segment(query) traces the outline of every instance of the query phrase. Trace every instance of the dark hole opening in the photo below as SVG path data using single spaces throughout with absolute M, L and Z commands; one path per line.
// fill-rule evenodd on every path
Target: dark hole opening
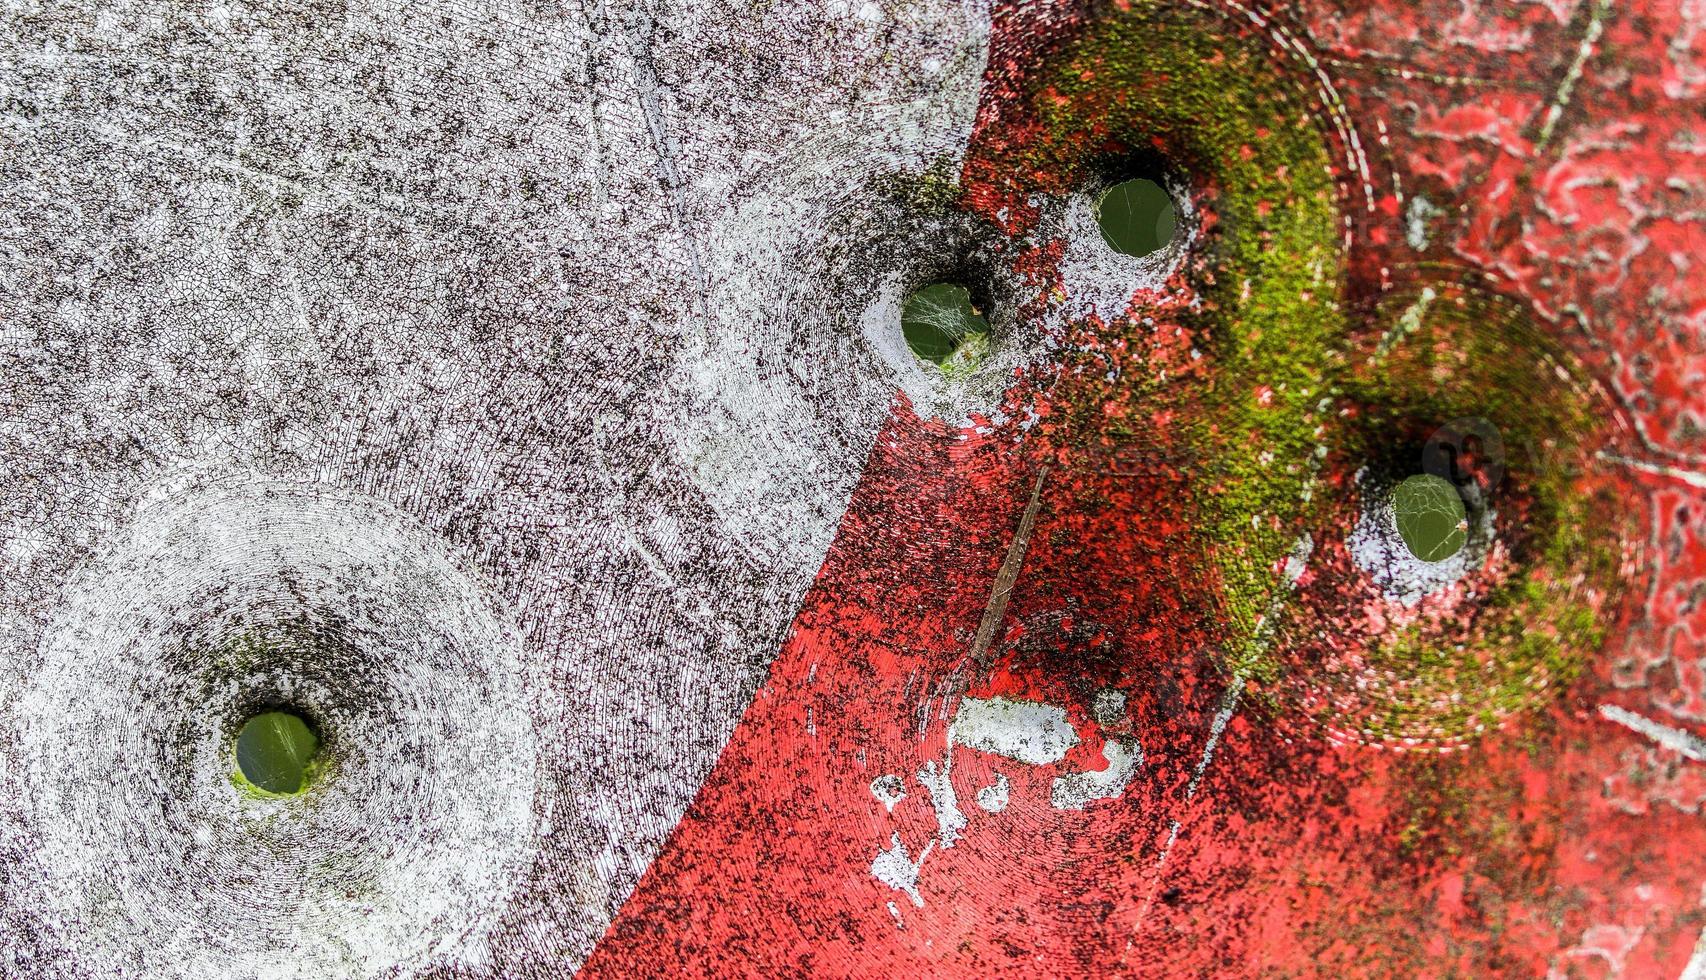
M 293 795 L 299 793 L 311 782 L 320 746 L 319 736 L 307 720 L 293 710 L 279 708 L 261 712 L 248 719 L 238 734 L 235 749 L 238 771 L 244 780 L 264 792 L 279 795 Z
M 1172 241 L 1177 225 L 1177 209 L 1171 193 L 1157 180 L 1146 177 L 1136 177 L 1115 183 L 1099 196 L 1096 207 L 1096 217 L 1104 240 L 1110 249 L 1121 254 L 1136 257 L 1148 256 L 1164 248 Z
M 975 360 L 987 349 L 990 327 L 982 306 L 975 301 L 969 288 L 954 282 L 933 282 L 908 295 L 902 310 L 902 331 L 908 345 L 916 356 L 940 366 L 955 360 Z

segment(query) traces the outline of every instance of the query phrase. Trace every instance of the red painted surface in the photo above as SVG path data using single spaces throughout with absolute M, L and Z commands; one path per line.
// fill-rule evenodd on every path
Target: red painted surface
M 1217 627 L 1182 472 L 1165 464 L 1170 420 L 1120 386 L 1072 376 L 1040 395 L 1022 378 L 1011 395 L 1041 417 L 1022 441 L 1010 423 L 982 436 L 924 422 L 898 403 L 792 635 L 696 802 L 585 969 L 588 975 L 815 973 L 850 976 L 1116 973 L 1130 975 L 1677 976 L 1701 933 L 1706 872 L 1706 767 L 1600 716 L 1602 703 L 1623 706 L 1674 728 L 1706 735 L 1706 493 L 1666 475 L 1627 470 L 1627 498 L 1652 528 L 1644 566 L 1628 574 L 1618 629 L 1570 689 L 1463 750 L 1442 755 L 1339 744 L 1258 704 L 1235 713 L 1194 797 L 1186 792 L 1227 682 L 1205 653 Z M 1610 13 L 1551 139 L 1541 147 L 1538 127 L 1583 38 L 1591 8 L 1571 0 L 1523 5 L 1309 2 L 1298 14 L 1357 123 L 1377 183 L 1373 213 L 1358 212 L 1353 268 L 1373 283 L 1424 257 L 1494 272 L 1609 384 L 1646 439 L 1612 447 L 1652 464 L 1698 470 L 1706 415 L 1706 241 L 1706 11 L 1680 3 L 1622 4 Z M 962 747 L 952 752 L 951 779 L 967 824 L 949 848 L 917 772 L 945 761 L 952 698 L 995 694 L 1045 701 L 1066 708 L 1081 741 L 1060 763 L 1033 767 Z M 1010 137 L 1002 111 L 1034 47 L 1013 40 L 1057 29 L 1071 17 L 1046 11 L 1031 18 L 999 17 L 979 141 Z M 1040 466 L 1048 464 L 1041 510 L 987 670 L 969 660 L 975 630 Z M 1103 741 L 1130 733 L 1140 738 L 1145 761 L 1125 795 L 1069 812 L 1048 805 L 1052 777 L 1103 766 Z M 1152 427 L 1160 454 L 1133 468 L 1071 451 L 1100 425 L 1130 417 Z M 872 875 L 872 860 L 897 837 L 919 868 L 921 907 Z M 1406 245 L 1400 202 L 1421 191 L 1442 212 L 1423 255 Z M 1129 721 L 1105 730 L 1090 719 L 1091 698 L 1106 685 L 1129 695 Z M 987 814 L 973 800 L 1000 770 L 1011 782 L 1008 808 Z M 885 773 L 900 777 L 908 795 L 889 813 L 870 788 Z M 1140 297 L 1162 324 L 1186 295 Z M 972 203 L 992 210 L 996 194 L 968 167 Z M 1028 255 L 1046 292 L 1050 256 Z

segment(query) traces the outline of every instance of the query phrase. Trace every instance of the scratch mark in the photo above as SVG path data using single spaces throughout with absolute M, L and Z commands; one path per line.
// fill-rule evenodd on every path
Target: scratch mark
M 1238 707 L 1249 674 L 1237 670 L 1230 679 L 1211 724 L 1205 745 L 1184 792 L 1184 798 L 1187 803 L 1194 799 L 1204 776 L 1215 755 L 1226 728 Z M 1174 818 L 1170 823 L 1167 839 L 1157 857 L 1155 882 L 1145 896 L 1121 957 L 1122 963 L 1135 947 L 1137 938 L 1160 890 L 1165 866 L 1182 827 L 1182 820 Z M 1273 627 L 1287 591 L 1274 593 L 1254 640 L 1257 647 L 1264 647 L 1272 641 Z M 1295 544 L 1292 554 L 1298 563 L 1294 570 L 1289 561 L 1284 575 L 1290 588 L 1296 588 L 1297 580 L 1313 551 L 1313 541 L 1306 536 Z M 1316 476 L 1312 473 L 1310 479 L 1311 484 Z
M 971 653 L 972 661 L 981 665 L 985 663 L 997 629 L 1003 619 L 1010 595 L 1019 575 L 1040 505 L 1040 496 L 1049 468 L 1045 465 L 1040 470 L 1018 528 L 995 580 L 986 610 L 978 628 Z
M 680 589 L 679 585 L 666 566 L 640 539 L 628 522 L 616 522 L 624 541 L 641 559 L 662 584 L 671 589 Z M 609 490 L 621 500 L 623 508 L 627 508 L 629 497 L 627 487 L 606 467 L 604 454 L 600 451 L 590 454 L 594 471 Z M 603 422 L 594 421 L 594 437 L 601 435 Z
M 1328 55 L 1316 55 L 1322 63 L 1337 69 L 1367 72 L 1400 79 L 1420 79 L 1440 86 L 1479 88 L 1502 87 L 1513 84 L 1504 80 L 1429 71 L 1407 62 L 1397 61 L 1386 63 L 1365 57 L 1351 57 Z M 1519 82 L 1514 84 L 1523 89 L 1533 87 Z
M 1603 703 L 1597 710 L 1602 717 L 1646 736 L 1662 747 L 1677 751 L 1685 757 L 1697 762 L 1706 762 L 1706 740 L 1680 729 L 1669 726 L 1618 706 Z
M 1211 723 L 1209 737 L 1185 791 L 1187 801 L 1194 797 L 1206 770 L 1212 760 L 1224 731 L 1240 701 L 1245 679 L 1242 674 L 1235 674 L 1223 696 L 1220 707 Z
M 1602 459 L 1639 471 L 1675 479 L 1697 489 L 1706 489 L 1706 473 L 1660 463 L 1656 463 L 1601 451 L 1595 455 Z
M 1414 303 L 1403 312 L 1395 325 L 1383 335 L 1369 361 L 1370 367 L 1380 364 L 1400 342 L 1420 328 L 1427 311 L 1437 297 L 1435 290 L 1430 287 L 1424 287 Z
M 666 191 L 671 211 L 687 247 L 687 254 L 694 276 L 702 317 L 709 314 L 708 280 L 697 240 L 690 230 L 679 164 L 672 141 L 665 127 L 662 105 L 657 93 L 664 87 L 657 76 L 649 45 L 653 25 L 651 15 L 638 11 L 630 11 L 623 24 L 633 61 L 639 100 L 656 151 L 658 176 Z
M 1591 11 L 1589 20 L 1570 67 L 1561 81 L 1553 99 L 1547 110 L 1536 142 L 1535 155 L 1540 155 L 1549 143 L 1564 109 L 1572 97 L 1574 88 L 1581 76 L 1586 62 L 1604 31 L 1604 19 L 1611 7 L 1611 0 L 1598 0 Z

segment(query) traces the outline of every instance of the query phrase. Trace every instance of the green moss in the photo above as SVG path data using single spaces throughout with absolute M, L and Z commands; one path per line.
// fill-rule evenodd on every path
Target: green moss
M 954 159 L 944 156 L 933 160 L 928 168 L 920 173 L 891 173 L 879 183 L 879 187 L 888 197 L 912 211 L 922 213 L 947 213 L 958 202 L 962 189 L 958 181 L 959 166 Z
M 1186 273 L 1200 300 L 1185 324 L 1213 366 L 1199 386 L 1166 393 L 1181 410 L 1200 495 L 1191 511 L 1220 581 L 1224 637 L 1219 653 L 1228 672 L 1264 680 L 1277 676 L 1280 659 L 1270 643 L 1286 592 L 1274 570 L 1305 531 L 1317 532 L 1322 508 L 1314 479 L 1327 438 L 1343 460 L 1391 442 L 1395 419 L 1492 419 L 1513 451 L 1545 452 L 1564 465 L 1519 467 L 1531 532 L 1512 576 L 1486 596 L 1455 636 L 1417 627 L 1395 630 L 1366 652 L 1371 674 L 1394 678 L 1358 725 L 1398 734 L 1432 726 L 1462 731 L 1528 705 L 1569 680 L 1605 632 L 1584 594 L 1615 589 L 1618 530 L 1581 496 L 1573 440 L 1594 429 L 1597 419 L 1582 388 L 1560 378 L 1562 355 L 1531 329 L 1526 314 L 1469 287 L 1461 270 L 1440 270 L 1437 291 L 1387 298 L 1374 316 L 1387 335 L 1376 356 L 1350 357 L 1351 331 L 1344 310 L 1345 261 L 1332 148 L 1311 106 L 1312 88 L 1250 25 L 1209 12 L 1139 2 L 1086 28 L 1035 81 L 1031 100 L 1040 132 L 999 169 L 1015 171 L 1023 192 L 1067 193 L 1118 173 L 1131 160 L 1155 153 L 1192 184 L 1195 210 L 1204 220 Z M 1347 403 L 1371 407 L 1356 423 L 1339 423 L 1336 410 Z
M 1217 361 L 1206 404 L 1195 412 L 1197 456 L 1208 462 L 1204 528 L 1221 571 L 1229 636 L 1225 655 L 1232 670 L 1261 674 L 1272 666 L 1256 626 L 1272 605 L 1274 563 L 1284 557 L 1307 524 L 1307 488 L 1313 472 L 1318 412 L 1345 328 L 1338 304 L 1344 278 L 1340 223 L 1328 144 L 1293 79 L 1260 37 L 1237 37 L 1238 26 L 1211 13 L 1141 3 L 1090 28 L 1038 87 L 1035 104 L 1047 135 L 1032 149 L 1028 169 L 1068 187 L 1110 160 L 1109 143 L 1158 151 L 1199 186 L 1198 210 L 1214 216 L 1196 251 L 1203 258 L 1194 278 L 1205 295 L 1196 328 Z

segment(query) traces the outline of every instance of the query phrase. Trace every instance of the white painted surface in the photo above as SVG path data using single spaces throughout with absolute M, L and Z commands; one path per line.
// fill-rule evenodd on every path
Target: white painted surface
M 338 820 L 370 819 L 351 889 L 381 909 L 333 927 L 335 900 L 302 913 L 313 925 L 259 935 L 265 950 L 298 950 L 307 973 L 387 976 L 464 965 L 499 974 L 547 959 L 570 972 L 591 949 L 685 810 L 755 691 L 821 561 L 895 389 L 895 378 L 857 329 L 883 275 L 912 260 L 890 231 L 843 219 L 874 213 L 878 182 L 964 153 L 985 58 L 987 11 L 972 3 L 877 5 L 869 22 L 820 4 L 339 4 L 308 1 L 207 9 L 123 0 L 101 6 L 52 1 L 0 14 L 4 95 L 32 110 L 0 156 L 8 203 L 0 270 L 9 292 L 2 331 L 8 470 L 0 494 L 0 746 L 26 742 L 43 759 L 82 752 L 87 714 L 66 692 L 96 676 L 185 683 L 193 671 L 163 662 L 168 646 L 113 645 L 106 663 L 75 661 L 62 643 L 85 599 L 69 591 L 157 500 L 202 483 L 206 475 L 370 501 L 412 523 L 518 636 L 533 712 L 523 728 L 492 722 L 525 756 L 468 781 L 448 756 L 389 756 L 396 773 L 432 790 L 422 829 L 346 800 Z M 121 874 L 78 892 L 97 854 L 117 865 L 223 841 L 237 864 L 253 855 L 219 831 L 169 844 L 138 834 L 77 766 L 24 765 L 0 760 L 0 944 L 23 980 L 87 974 L 227 978 L 253 965 L 218 925 L 159 936 L 163 926 L 96 909 L 159 907 L 162 922 L 221 901 L 229 868 L 214 859 L 186 874 Z M 198 801 L 207 767 L 140 751 L 126 735 L 114 779 Z M 377 694 L 467 707 L 443 724 L 465 739 L 478 703 L 427 698 L 433 660 L 405 656 Z M 448 815 L 513 779 L 535 841 L 505 811 L 478 833 Z M 429 869 L 444 876 L 414 913 L 389 904 Z M 341 854 L 334 836 L 294 839 L 305 857 Z M 166 540 L 136 568 L 180 568 Z M 65 685 L 48 692 L 35 677 L 47 658 Z M 380 532 L 347 519 L 349 548 Z M 451 863 L 431 839 L 468 845 Z M 338 600 L 367 616 L 359 588 Z

